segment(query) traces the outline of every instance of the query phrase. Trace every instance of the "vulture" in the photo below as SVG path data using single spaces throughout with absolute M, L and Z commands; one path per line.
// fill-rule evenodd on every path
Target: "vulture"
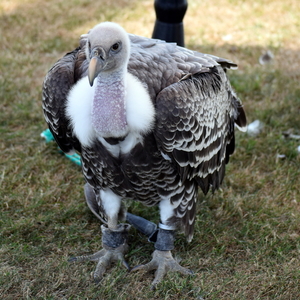
M 242 104 L 230 84 L 225 70 L 238 67 L 232 61 L 180 47 L 173 43 L 128 34 L 119 24 L 104 21 L 80 37 L 79 47 L 68 53 L 54 64 L 45 77 L 42 92 L 44 117 L 57 143 L 65 153 L 79 152 L 82 160 L 82 170 L 85 180 L 84 193 L 88 206 L 102 223 L 102 249 L 93 255 L 73 257 L 71 261 L 98 261 L 94 276 L 95 282 L 100 281 L 111 262 L 121 261 L 129 269 L 124 257 L 128 247 L 128 231 L 132 224 L 148 236 L 155 249 L 149 263 L 137 266 L 131 270 L 156 270 L 152 286 L 156 286 L 168 271 L 177 271 L 184 274 L 193 274 L 190 270 L 180 265 L 172 256 L 176 231 L 183 232 L 189 242 L 192 238 L 196 213 L 197 194 L 200 188 L 204 194 L 218 189 L 224 177 L 225 167 L 235 147 L 234 128 L 246 130 L 246 117 Z M 157 225 L 127 212 L 123 203 L 130 198 L 147 206 L 158 205 L 160 221 Z

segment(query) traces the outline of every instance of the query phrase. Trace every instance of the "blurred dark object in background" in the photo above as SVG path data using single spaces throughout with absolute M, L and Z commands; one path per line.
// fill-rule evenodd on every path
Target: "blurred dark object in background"
M 184 46 L 184 34 L 183 19 L 187 9 L 188 5 L 187 0 L 155 0 L 154 6 L 156 14 L 156 20 L 153 33 L 152 38 L 160 39 L 164 40 L 168 42 L 176 42 L 180 46 Z

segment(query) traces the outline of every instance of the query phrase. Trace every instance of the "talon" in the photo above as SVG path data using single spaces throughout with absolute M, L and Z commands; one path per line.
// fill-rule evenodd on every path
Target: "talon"
M 68 262 L 72 262 L 77 261 L 77 257 L 72 257 L 67 260 Z
M 131 269 L 128 263 L 123 259 L 123 262 L 120 258 L 120 261 L 122 261 L 123 267 L 124 265 L 129 273 L 131 270 Z
M 94 274 L 94 282 L 97 286 L 101 281 L 102 277 L 100 278 L 96 278 Z
M 145 265 L 143 264 L 136 266 L 132 268 L 130 272 L 134 272 L 137 271 L 144 269 Z
M 133 268 L 131 271 L 134 271 L 143 270 L 147 272 L 156 269 L 155 273 L 155 277 L 151 285 L 151 289 L 155 289 L 158 283 L 160 283 L 164 277 L 168 272 L 180 272 L 181 274 L 188 275 L 193 275 L 194 273 L 190 270 L 181 266 L 173 257 L 171 253 L 171 251 L 165 251 L 155 250 L 153 253 L 153 259 L 148 263 L 144 265 L 139 265 Z
M 121 261 L 124 267 L 125 266 L 129 272 L 130 268 L 127 262 L 125 261 L 124 256 L 128 249 L 127 240 L 128 231 L 130 227 L 126 224 L 119 224 L 118 230 L 112 231 L 105 227 L 101 227 L 103 235 L 102 240 L 103 249 L 91 255 L 85 255 L 76 257 L 72 257 L 68 259 L 69 262 L 98 261 L 93 277 L 96 284 L 98 284 L 102 279 L 105 272 L 112 262 L 116 262 Z

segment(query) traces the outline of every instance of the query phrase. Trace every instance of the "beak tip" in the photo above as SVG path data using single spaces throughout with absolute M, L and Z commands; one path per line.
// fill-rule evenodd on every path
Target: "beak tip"
M 98 62 L 96 57 L 93 57 L 90 62 L 89 64 L 88 73 L 88 77 L 90 86 L 93 86 L 94 78 L 95 80 L 96 74 L 97 64 Z

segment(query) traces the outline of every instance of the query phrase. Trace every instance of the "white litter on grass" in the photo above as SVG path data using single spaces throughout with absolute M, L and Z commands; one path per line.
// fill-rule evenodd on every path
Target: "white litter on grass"
M 296 134 L 293 134 L 292 131 L 294 130 L 290 129 L 289 130 L 282 132 L 282 133 L 285 138 L 289 138 L 297 140 L 300 140 L 300 135 Z
M 300 144 L 297 148 L 298 153 L 300 153 Z
M 260 133 L 261 133 L 262 130 L 264 126 L 262 122 L 258 120 L 256 120 L 254 121 L 248 125 L 247 132 L 250 136 L 256 136 Z
M 298 140 L 300 140 L 300 135 L 290 134 L 289 137 L 290 138 Z
M 227 34 L 227 35 L 222 36 L 222 40 L 225 41 L 229 41 L 233 39 L 231 38 L 233 38 L 231 34 Z
M 268 50 L 260 56 L 259 61 L 260 64 L 263 65 L 270 63 L 274 58 L 274 54 L 269 50 Z

